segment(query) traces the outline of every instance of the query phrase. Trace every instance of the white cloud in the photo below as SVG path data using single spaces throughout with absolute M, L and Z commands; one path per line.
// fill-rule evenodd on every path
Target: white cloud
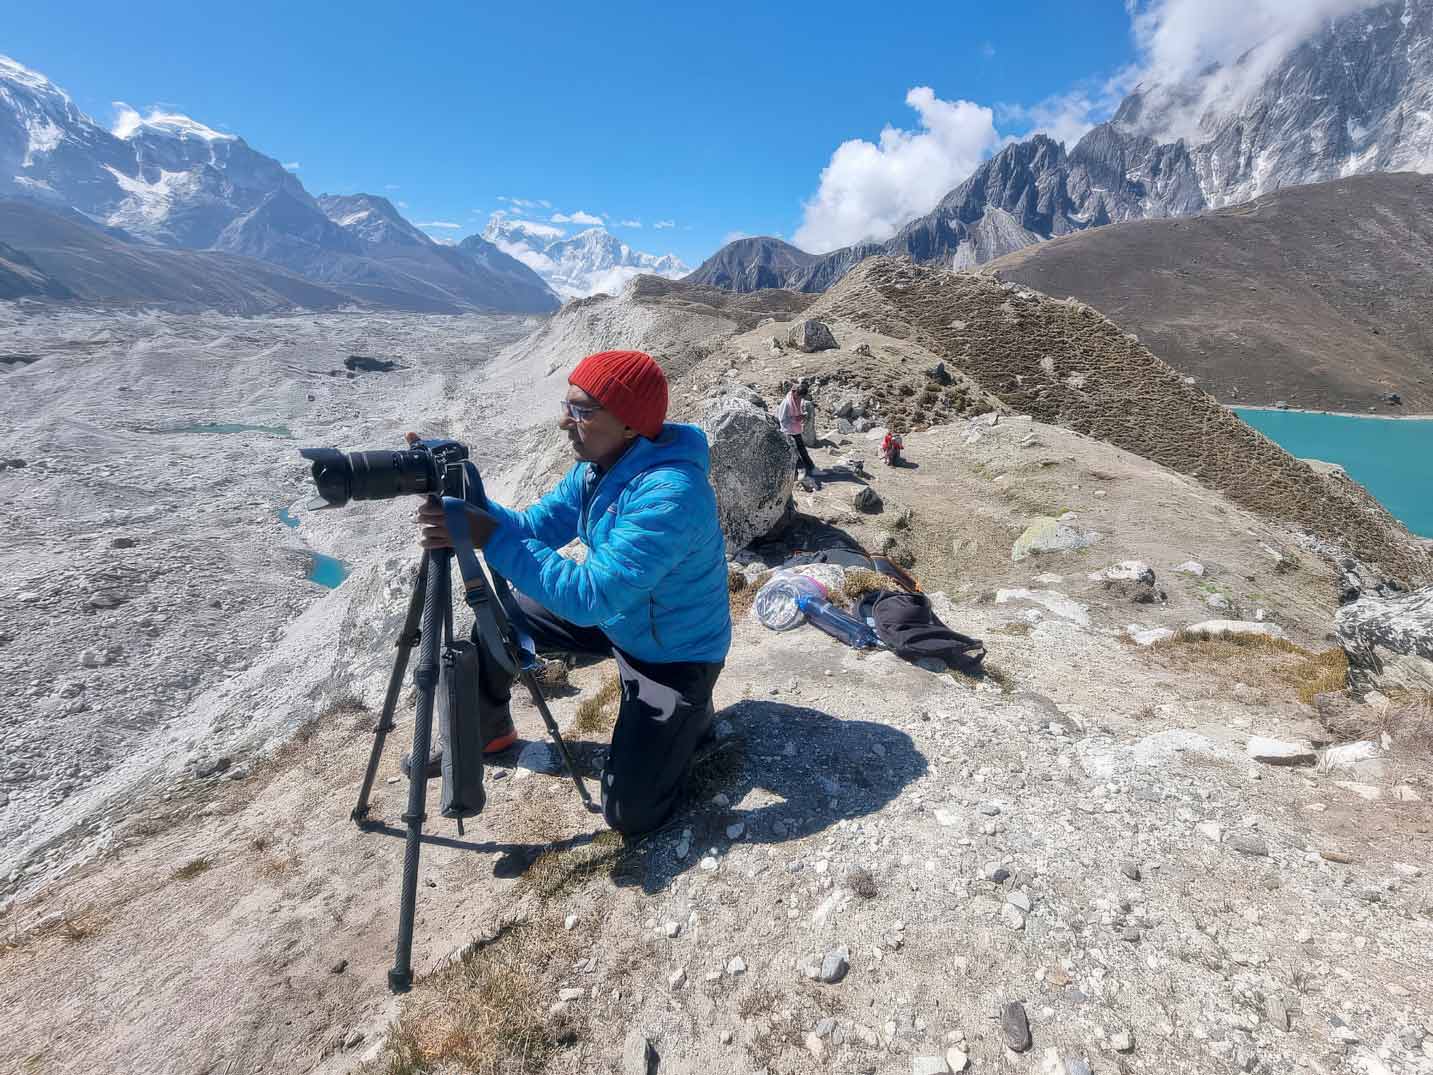
M 551 209 L 551 203 L 544 199 L 529 199 L 506 196 L 498 196 L 496 200 L 508 203 L 518 208 L 527 210 L 540 209 Z
M 626 228 L 640 229 L 642 226 L 640 219 L 623 219 L 616 222 L 618 226 Z
M 992 42 L 986 41 L 980 45 L 980 52 L 983 57 L 987 59 L 993 58 L 996 54 L 996 49 Z
M 675 228 L 677 223 L 673 220 L 667 219 L 654 222 L 653 227 L 660 230 L 665 229 Z
M 1101 84 L 1083 83 L 1063 93 L 1053 95 L 1033 105 L 996 104 L 995 114 L 1001 128 L 1014 128 L 1023 132 L 1018 136 L 1023 139 L 1042 132 L 1071 149 L 1089 129 L 1108 118 L 1118 106 L 1124 92 L 1120 81 L 1111 79 Z
M 409 204 L 404 201 L 400 200 L 396 203 L 399 208 L 407 209 Z
M 554 223 L 570 223 L 588 226 L 601 226 L 605 221 L 600 215 L 592 214 L 582 210 L 579 210 L 571 214 L 567 214 L 559 212 L 552 214 L 550 218 Z
M 442 221 L 421 222 L 418 226 L 424 228 L 451 229 L 461 229 L 464 225 L 456 222 Z
M 283 164 L 283 166 L 286 170 L 293 171 L 299 171 L 302 165 L 298 162 L 288 162 Z
M 817 191 L 804 205 L 803 221 L 794 235 L 796 245 L 811 252 L 826 252 L 862 240 L 885 240 L 909 220 L 930 210 L 950 190 L 965 178 L 999 141 L 991 109 L 966 101 L 943 101 L 928 87 L 915 87 L 906 94 L 906 103 L 918 113 L 921 130 L 909 131 L 886 126 L 877 144 L 854 138 L 839 145 L 822 173 Z
M 1157 136 L 1198 138 L 1200 117 L 1211 107 L 1236 108 L 1295 47 L 1330 20 L 1374 6 L 1381 0 L 1125 0 L 1134 41 L 1140 60 L 1115 79 L 1125 89 L 1141 82 L 1149 94 L 1150 131 Z

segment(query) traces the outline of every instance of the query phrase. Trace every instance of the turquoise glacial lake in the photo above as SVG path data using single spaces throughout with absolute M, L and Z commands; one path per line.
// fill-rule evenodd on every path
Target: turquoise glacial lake
M 1374 496 L 1413 533 L 1433 539 L 1433 419 L 1392 419 L 1311 412 L 1234 408 L 1238 417 L 1297 457 L 1318 459 L 1339 465 Z
M 310 551 L 308 555 L 311 559 L 308 579 L 328 588 L 335 588 L 349 575 L 349 568 L 343 561 L 320 553 Z M 286 509 L 280 508 L 276 513 L 281 522 L 286 526 L 295 529 L 299 526 L 299 520 Z

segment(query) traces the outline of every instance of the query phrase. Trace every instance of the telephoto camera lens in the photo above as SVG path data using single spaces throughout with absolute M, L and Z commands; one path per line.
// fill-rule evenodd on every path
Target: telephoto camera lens
M 350 500 L 378 500 L 413 494 L 422 495 L 438 490 L 439 482 L 432 455 L 426 450 L 342 452 L 332 448 L 308 448 L 299 450 L 302 456 L 312 461 L 312 476 L 320 496 L 333 507 L 342 506 Z

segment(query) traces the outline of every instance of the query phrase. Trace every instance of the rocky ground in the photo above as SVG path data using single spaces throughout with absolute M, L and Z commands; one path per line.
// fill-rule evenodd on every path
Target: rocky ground
M 0 966 L 4 1067 L 25 1071 L 412 1071 L 693 1072 L 1196 1071 L 1433 1072 L 1430 852 L 1433 720 L 1413 696 L 1357 702 L 1341 693 L 1341 651 L 1330 641 L 1338 578 L 1307 536 L 1237 505 L 1200 482 L 1087 436 L 995 409 L 973 388 L 929 429 L 907 435 L 909 468 L 884 469 L 869 434 L 831 432 L 843 392 L 880 420 L 880 371 L 928 363 L 917 342 L 834 321 L 840 350 L 804 356 L 768 347 L 785 325 L 750 326 L 722 313 L 699 325 L 608 302 L 578 311 L 591 325 L 549 322 L 551 377 L 592 346 L 640 345 L 656 330 L 695 349 L 675 398 L 693 412 L 713 387 L 743 383 L 768 401 L 793 371 L 833 379 L 820 386 L 822 487 L 798 492 L 788 545 L 838 533 L 912 564 L 947 624 L 986 641 L 991 677 L 977 681 L 847 649 L 808 627 L 775 635 L 746 613 L 750 592 L 736 592 L 737 639 L 715 696 L 728 748 L 695 774 L 689 800 L 667 829 L 624 846 L 583 813 L 526 702 L 514 707 L 523 743 L 488 773 L 489 807 L 462 837 L 440 824 L 424 852 L 414 992 L 400 1001 L 387 995 L 402 841 L 389 832 L 360 833 L 349 821 L 411 569 L 411 548 L 377 525 L 349 580 L 289 624 L 265 658 L 206 696 L 207 714 L 268 722 L 281 710 L 304 731 L 264 758 L 234 757 L 238 780 L 180 772 L 116 820 L 107 855 L 9 900 Z M 520 427 L 546 411 L 511 370 L 541 350 L 519 344 L 453 393 Z M 552 704 L 587 765 L 596 766 L 610 715 L 597 702 L 607 667 L 576 668 Z M 558 463 L 534 430 L 503 482 L 514 500 Z M 375 812 L 396 827 L 405 792 L 391 740 L 375 796 Z M 1182 630 L 1213 619 L 1248 619 L 1283 637 L 1221 639 Z M 431 426 L 479 425 L 474 406 L 454 411 L 432 396 Z M 389 399 L 373 404 L 399 425 L 422 401 Z M 867 370 L 872 384 L 837 383 L 834 369 Z M 883 501 L 874 515 L 853 505 L 864 487 Z M 340 532 L 331 518 L 315 521 L 314 544 Z M 1352 758 L 1327 748 L 1342 741 L 1368 741 Z
M 300 718 L 280 703 L 236 712 L 223 701 L 225 686 L 255 669 L 324 590 L 306 579 L 315 549 L 360 565 L 386 537 L 382 511 L 319 516 L 304 505 L 313 493 L 298 447 L 326 444 L 358 449 L 398 443 L 412 413 L 441 424 L 445 385 L 479 367 L 501 345 L 527 332 L 522 319 L 307 315 L 276 318 L 66 312 L 41 316 L 0 305 L 0 354 L 24 353 L 36 361 L 0 367 L 0 459 L 0 524 L 7 535 L 0 558 L 0 891 L 11 892 L 67 860 L 66 846 L 105 846 L 113 827 L 102 819 L 106 802 L 184 770 L 207 767 L 235 750 L 290 731 Z M 355 355 L 400 364 L 386 373 L 348 368 Z M 283 525 L 278 512 L 289 511 L 298 529 Z

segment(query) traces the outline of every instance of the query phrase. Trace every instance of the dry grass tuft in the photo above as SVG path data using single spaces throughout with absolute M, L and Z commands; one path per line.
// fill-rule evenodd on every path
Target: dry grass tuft
M 342 714 L 359 713 L 369 713 L 369 708 L 361 696 L 354 692 L 346 690 L 332 695 L 323 706 L 317 715 L 319 720 L 326 720 Z
M 856 895 L 864 899 L 872 899 L 878 895 L 879 889 L 874 877 L 869 871 L 861 867 L 854 867 L 846 873 L 844 880 L 845 885 Z
M 1204 668 L 1221 681 L 1239 679 L 1250 686 L 1272 691 L 1292 692 L 1302 703 L 1311 705 L 1317 694 L 1344 691 L 1348 683 L 1348 666 L 1346 654 L 1339 646 L 1318 653 L 1284 639 L 1257 635 L 1212 636 L 1207 633 L 1181 630 L 1173 638 L 1154 643 L 1149 649 L 1151 653 L 1166 657 L 1188 669 Z
M 546 851 L 539 855 L 522 876 L 522 885 L 546 900 L 565 894 L 589 878 L 618 874 L 628 867 L 631 852 L 622 836 L 609 829 L 596 834 L 590 842 Z
M 692 767 L 684 793 L 686 800 L 691 803 L 701 802 L 711 798 L 718 792 L 732 785 L 737 779 L 746 763 L 744 741 L 728 742 L 723 749 Z
M 993 628 L 991 632 L 1017 637 L 1026 637 L 1033 631 L 1033 625 L 1025 621 L 1014 621 L 1007 624 Z
M 558 1049 L 579 1039 L 585 1028 L 574 1014 L 565 1011 L 549 1017 L 542 989 L 543 973 L 568 946 L 562 930 L 522 923 L 504 926 L 493 939 L 472 944 L 456 959 L 421 979 L 404 1002 L 376 1064 L 367 1070 L 388 1075 L 417 1075 L 438 1070 L 473 1072 L 477 1075 L 543 1072 Z
M 79 911 L 66 910 L 50 917 L 39 926 L 23 931 L 13 928 L 0 935 L 0 957 L 22 950 L 35 941 L 54 936 L 71 943 L 82 941 L 99 933 L 102 922 L 91 910 L 83 909 Z
M 846 571 L 843 586 L 844 594 L 854 602 L 866 593 L 895 588 L 895 582 L 878 572 L 862 568 L 854 568 Z
M 1397 743 L 1425 755 L 1433 753 L 1433 692 L 1400 690 L 1389 693 L 1391 705 L 1385 710 L 1383 728 Z
M 729 572 L 729 600 L 731 616 L 735 622 L 748 614 L 758 592 L 772 574 L 768 571 L 760 574 L 748 581 L 742 575 L 743 583 L 738 589 L 732 578 L 740 573 Z
M 200 856 L 171 871 L 171 878 L 180 881 L 188 881 L 209 870 L 213 865 L 212 860 L 205 856 Z
M 593 735 L 608 731 L 614 727 L 620 706 L 621 690 L 620 679 L 616 673 L 611 673 L 605 677 L 595 693 L 584 699 L 577 705 L 574 729 L 585 735 Z

